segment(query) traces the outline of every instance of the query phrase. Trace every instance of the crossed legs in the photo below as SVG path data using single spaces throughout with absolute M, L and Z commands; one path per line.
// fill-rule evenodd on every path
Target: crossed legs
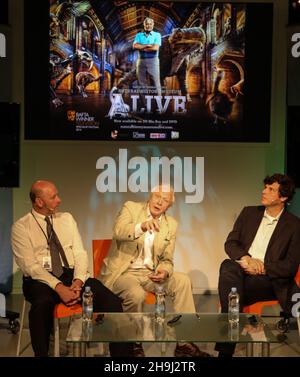
M 228 295 L 232 287 L 236 287 L 240 297 L 240 310 L 242 311 L 243 306 L 252 304 L 258 301 L 272 300 L 276 299 L 271 282 L 271 279 L 266 275 L 247 275 L 238 263 L 230 259 L 226 259 L 222 263 L 220 268 L 219 281 L 218 287 L 221 307 L 221 313 L 228 313 Z M 233 355 L 235 348 L 235 343 L 217 343 L 215 349 L 221 353 L 228 356 Z

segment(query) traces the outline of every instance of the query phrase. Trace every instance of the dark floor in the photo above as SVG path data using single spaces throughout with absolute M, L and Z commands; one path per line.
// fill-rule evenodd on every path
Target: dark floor
M 296 320 L 292 320 L 289 331 L 280 343 L 271 344 L 271 356 L 296 357 L 300 357 L 300 333 L 299 333 Z M 7 328 L 1 328 L 7 324 L 7 320 L 0 317 L 0 356 L 15 356 L 18 338 L 18 335 L 11 333 Z M 194 295 L 197 312 L 217 313 L 219 309 L 218 300 L 218 295 Z M 264 317 L 264 321 L 268 324 L 275 336 L 279 334 L 275 326 L 279 319 L 277 316 L 281 308 L 273 307 L 263 313 Z M 9 295 L 7 298 L 7 309 L 21 313 L 23 299 L 23 295 Z M 161 351 L 159 343 L 143 343 L 146 356 L 159 356 Z M 200 344 L 201 349 L 215 356 L 218 355 L 214 350 L 214 344 Z M 102 354 L 103 350 L 102 345 L 89 348 L 89 356 Z M 24 334 L 22 338 L 23 347 L 30 341 L 26 314 L 26 320 Z M 67 348 L 65 342 L 61 340 L 60 348 L 62 356 L 70 356 L 70 352 Z M 245 346 L 241 344 L 237 346 L 235 356 L 245 356 Z M 174 344 L 170 343 L 166 345 L 166 356 L 173 356 Z M 62 323 L 61 339 L 65 339 L 67 328 L 67 321 Z M 30 345 L 22 354 L 22 356 L 34 356 Z M 150 306 L 145 310 L 152 311 L 154 307 Z M 51 344 L 50 349 L 54 346 Z

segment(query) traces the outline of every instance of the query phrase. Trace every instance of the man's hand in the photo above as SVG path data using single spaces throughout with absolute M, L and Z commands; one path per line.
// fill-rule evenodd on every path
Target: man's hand
M 165 280 L 168 276 L 168 272 L 166 270 L 160 269 L 162 270 L 158 270 L 152 274 L 149 275 L 149 279 L 156 283 L 159 283 Z
M 76 294 L 77 298 L 77 301 L 80 301 L 81 298 L 80 297 L 81 292 L 83 284 L 83 282 L 79 279 L 75 279 L 70 287 Z
M 55 288 L 55 290 L 58 294 L 63 302 L 68 306 L 70 306 L 76 303 L 77 303 L 78 297 L 78 293 L 69 287 L 66 286 L 62 283 L 58 283 Z
M 264 264 L 261 260 L 247 256 L 243 256 L 239 262 L 240 266 L 243 268 L 246 273 L 252 275 L 256 275 L 265 274 L 265 271 Z
M 143 232 L 149 231 L 151 233 L 155 231 L 159 232 L 160 231 L 160 227 L 159 222 L 157 219 L 151 219 L 151 220 L 143 222 L 141 225 L 141 230 L 142 228 Z

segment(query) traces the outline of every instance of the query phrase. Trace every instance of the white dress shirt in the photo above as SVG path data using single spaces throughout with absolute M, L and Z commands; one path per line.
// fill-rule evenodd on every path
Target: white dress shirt
M 266 209 L 257 232 L 256 235 L 248 252 L 252 257 L 260 260 L 264 262 L 264 259 L 269 242 L 277 224 L 281 214 L 282 214 L 283 210 L 275 217 L 273 217 L 267 214 Z
M 130 269 L 146 269 L 153 270 L 154 266 L 153 259 L 153 246 L 155 235 L 155 231 L 150 232 L 148 231 L 146 232 L 145 233 L 144 244 L 142 249 L 136 260 L 131 264 Z M 135 225 L 135 238 L 137 238 L 141 237 L 144 233 L 144 232 L 141 227 L 141 223 Z M 153 219 L 148 206 L 147 210 L 148 214 L 146 221 Z M 161 215 L 158 220 L 159 222 L 161 219 Z
M 44 216 L 33 210 L 14 223 L 12 227 L 12 246 L 17 265 L 19 266 L 24 275 L 47 284 L 54 289 L 60 281 L 43 267 L 43 258 L 50 255 L 47 239 L 46 221 Z M 87 252 L 84 250 L 81 238 L 75 221 L 70 213 L 57 213 L 52 216 L 53 222 L 53 227 L 64 250 L 70 268 L 74 269 L 74 279 L 79 279 L 84 283 L 89 276 L 88 267 L 88 259 Z

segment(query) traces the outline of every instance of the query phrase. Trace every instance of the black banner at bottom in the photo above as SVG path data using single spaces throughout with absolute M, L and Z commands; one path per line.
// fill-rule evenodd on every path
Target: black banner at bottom
M 162 357 L 152 358 L 104 358 L 100 357 L 88 358 L 77 358 L 68 357 L 64 358 L 0 358 L 0 364 L 3 369 L 9 368 L 10 372 L 24 372 L 24 370 L 30 370 L 30 376 L 40 376 L 45 373 L 60 376 L 66 371 L 69 375 L 82 373 L 87 374 L 112 376 L 126 376 L 173 375 L 195 376 L 204 375 L 203 373 L 209 373 L 212 375 L 220 371 L 223 375 L 227 375 L 227 370 L 230 374 L 234 370 L 258 370 L 267 369 L 269 375 L 274 372 L 285 373 L 287 367 L 292 370 L 300 366 L 300 358 L 281 357 L 257 358 L 248 358 L 242 357 L 228 358 L 166 358 Z

